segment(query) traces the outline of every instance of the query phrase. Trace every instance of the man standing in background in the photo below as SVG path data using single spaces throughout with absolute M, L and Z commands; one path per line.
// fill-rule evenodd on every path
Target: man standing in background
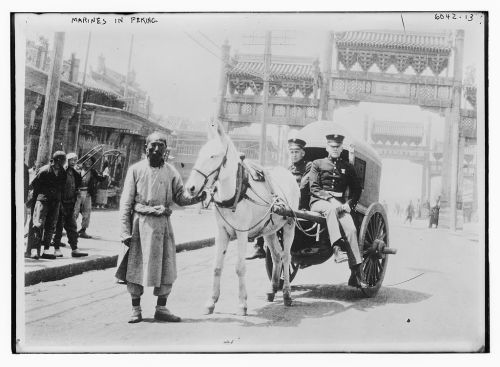
M 78 232 L 79 237 L 84 238 L 93 238 L 85 232 L 88 227 L 90 222 L 90 217 L 92 209 L 92 198 L 97 194 L 97 184 L 106 178 L 97 171 L 93 166 L 96 160 L 92 157 L 84 162 L 84 165 L 81 171 L 81 178 L 82 176 L 81 186 L 78 191 L 76 202 L 74 208 L 74 218 L 76 222 L 80 213 L 82 214 L 81 228 Z
M 74 209 L 77 195 L 77 191 L 81 184 L 82 179 L 79 173 L 74 169 L 77 159 L 77 155 L 74 153 L 68 153 L 67 158 L 68 166 L 66 170 L 66 180 L 64 188 L 62 192 L 60 210 L 52 245 L 54 248 L 54 255 L 57 257 L 62 257 L 63 255 L 60 250 L 63 227 L 66 231 L 68 239 L 68 242 L 72 250 L 71 257 L 83 257 L 88 255 L 87 253 L 79 251 L 77 247 L 78 241 L 77 225 L 74 216 Z
M 62 191 L 66 181 L 66 173 L 63 167 L 66 161 L 66 154 L 62 151 L 56 151 L 47 165 L 41 167 L 31 183 L 30 187 L 33 191 L 33 198 L 35 201 L 32 207 L 32 217 L 29 230 L 27 251 L 24 257 L 51 259 L 57 258 L 52 254 L 48 254 L 45 250 L 41 256 L 40 255 L 42 244 L 46 250 L 49 248 L 53 233 L 57 222 Z

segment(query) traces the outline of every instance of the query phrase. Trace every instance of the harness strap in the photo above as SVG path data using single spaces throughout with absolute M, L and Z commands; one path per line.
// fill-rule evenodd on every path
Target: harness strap
M 222 201 L 218 201 L 214 200 L 214 202 L 218 207 L 225 208 L 231 208 L 234 213 L 236 207 L 239 202 L 247 197 L 246 192 L 249 186 L 248 178 L 248 174 L 241 163 L 239 163 L 238 168 L 236 182 L 236 188 L 235 193 L 232 198 Z
M 215 207 L 220 216 L 224 221 L 225 223 L 231 227 L 234 231 L 241 232 L 246 232 L 250 231 L 255 228 L 267 218 L 267 220 L 264 224 L 263 228 L 265 228 L 272 220 L 271 216 L 273 213 L 272 214 L 272 209 L 274 204 L 277 200 L 277 198 L 276 197 L 266 212 L 263 217 L 252 226 L 246 229 L 240 229 L 236 228 L 230 223 L 228 221 L 222 214 L 219 207 L 217 206 Z

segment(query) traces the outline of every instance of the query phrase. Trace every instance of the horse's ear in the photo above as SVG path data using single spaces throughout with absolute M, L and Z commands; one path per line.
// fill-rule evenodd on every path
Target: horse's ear
M 217 130 L 217 124 L 215 120 L 211 120 L 210 122 L 209 120 L 207 127 L 207 131 L 208 139 L 211 140 L 217 138 L 218 133 Z
M 227 136 L 225 132 L 224 127 L 221 121 L 217 119 L 214 123 L 216 124 L 217 128 L 217 133 L 222 139 L 226 137 Z

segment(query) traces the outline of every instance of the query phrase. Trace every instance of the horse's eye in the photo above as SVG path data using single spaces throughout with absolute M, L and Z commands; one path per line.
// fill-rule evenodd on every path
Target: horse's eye
M 213 155 L 209 157 L 211 158 L 209 159 L 213 159 L 215 156 L 215 155 Z

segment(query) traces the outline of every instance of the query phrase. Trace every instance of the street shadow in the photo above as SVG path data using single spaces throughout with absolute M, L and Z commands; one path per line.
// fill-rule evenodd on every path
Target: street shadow
M 354 307 L 361 310 L 374 307 L 379 305 L 394 304 L 409 304 L 421 302 L 431 297 L 432 295 L 420 292 L 394 287 L 381 287 L 379 291 L 374 297 L 370 298 L 365 297 L 360 290 L 354 289 L 345 284 L 325 285 L 302 285 L 292 286 L 292 292 L 296 294 L 294 298 L 299 299 L 303 298 L 326 299 L 348 302 L 353 302 Z M 297 292 L 306 292 L 298 295 Z
M 234 314 L 220 314 L 215 312 L 213 316 L 205 316 L 199 319 L 184 319 L 183 322 L 192 323 L 208 322 L 213 323 L 235 323 L 245 327 L 268 327 L 272 326 L 291 327 L 298 327 L 304 319 L 317 319 L 334 316 L 352 309 L 365 312 L 370 309 L 389 304 L 409 304 L 421 302 L 431 297 L 430 294 L 392 287 L 381 288 L 377 295 L 372 298 L 367 298 L 359 291 L 342 283 L 341 285 L 306 285 L 292 286 L 292 292 L 293 302 L 291 307 L 284 307 L 280 291 L 277 295 L 275 301 L 255 310 L 245 317 Z

